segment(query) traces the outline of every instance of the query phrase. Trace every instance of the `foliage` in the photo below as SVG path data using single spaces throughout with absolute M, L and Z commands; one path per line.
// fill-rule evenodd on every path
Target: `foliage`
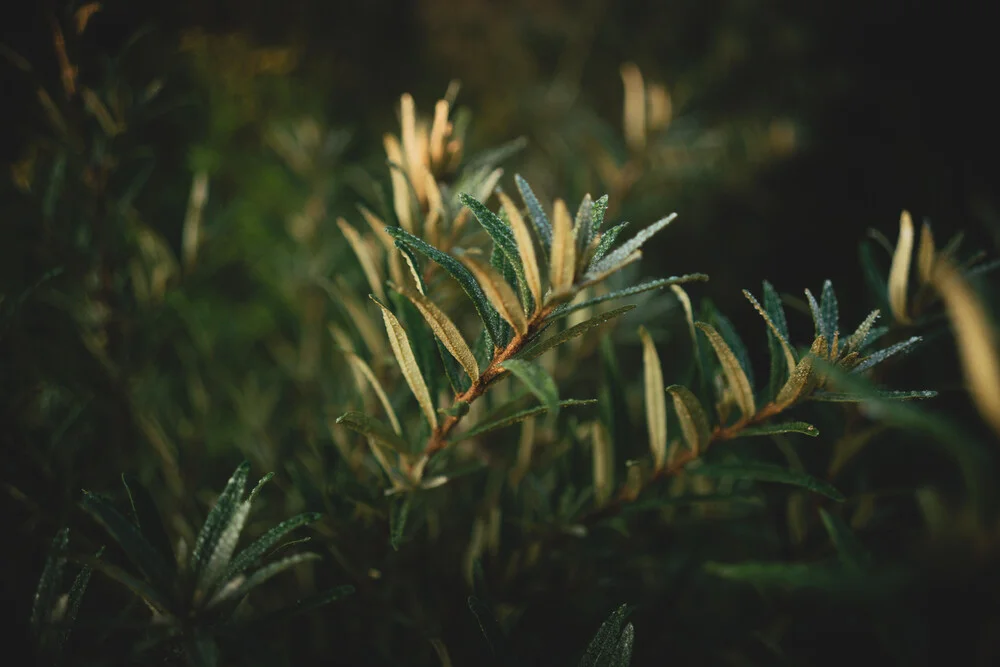
M 991 594 L 1000 534 L 994 493 L 1000 373 L 985 252 L 963 257 L 956 239 L 939 248 L 927 223 L 918 232 L 905 212 L 895 245 L 876 231 L 862 242 L 862 268 L 875 310 L 853 289 L 848 262 L 817 293 L 784 294 L 768 281 L 739 308 L 715 307 L 747 272 L 737 265 L 720 281 L 670 265 L 714 261 L 743 247 L 735 228 L 704 246 L 690 232 L 688 200 L 708 197 L 728 173 L 749 176 L 798 146 L 793 123 L 770 115 L 707 120 L 697 116 L 698 96 L 628 62 L 592 84 L 602 94 L 621 75 L 622 112 L 610 121 L 573 94 L 549 99 L 528 90 L 521 113 L 488 105 L 473 119 L 456 82 L 426 111 L 407 93 L 397 100 L 398 133 L 384 135 L 384 110 L 350 131 L 324 119 L 323 81 L 308 75 L 309 53 L 201 30 L 186 32 L 175 50 L 138 37 L 114 57 L 94 58 L 88 36 L 104 10 L 92 2 L 52 23 L 57 77 L 10 51 L 47 127 L 29 136 L 3 201 L 8 217 L 0 299 L 7 495 L 18 505 L 23 571 L 55 533 L 46 562 L 34 564 L 23 606 L 35 655 L 53 664 L 520 664 L 544 661 L 595 667 L 659 664 L 839 664 L 848 649 L 898 664 L 929 662 L 922 640 L 952 643 L 923 603 L 955 583 Z M 988 622 L 948 599 L 942 606 L 984 638 Z M 815 634 L 860 637 L 850 648 L 815 646 Z M 123 502 L 78 488 L 110 489 L 125 470 Z M 277 472 L 266 476 L 246 494 L 250 464 Z M 513 139 L 502 120 L 517 117 L 527 136 Z M 685 222 L 662 216 L 665 201 L 677 202 Z M 816 259 L 825 251 L 802 240 L 801 256 Z M 242 459 L 220 495 L 211 490 Z M 655 221 L 635 232 L 623 217 Z M 309 538 L 285 540 L 308 524 Z

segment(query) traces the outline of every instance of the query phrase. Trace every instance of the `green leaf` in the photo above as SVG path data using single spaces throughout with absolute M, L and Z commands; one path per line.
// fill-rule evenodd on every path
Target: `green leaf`
M 819 508 L 819 514 L 830 537 L 836 548 L 842 562 L 847 568 L 857 571 L 862 570 L 870 564 L 870 556 L 846 523 L 838 515 L 829 513 L 825 508 Z
M 451 444 L 484 434 L 491 431 L 518 423 L 528 418 L 546 413 L 548 409 L 546 406 L 537 406 L 510 414 L 497 419 L 480 423 L 469 430 L 450 439 Z M 581 400 L 575 399 L 567 399 L 559 402 L 561 408 L 593 404 L 598 402 L 594 399 Z
M 172 583 L 172 577 L 170 569 L 157 551 L 144 537 L 136 525 L 123 516 L 108 502 L 95 494 L 85 492 L 80 506 L 103 526 L 108 533 L 121 547 L 128 559 L 142 572 L 147 576 L 156 588 L 162 591 L 169 590 Z
M 799 433 L 810 436 L 815 437 L 819 435 L 819 430 L 814 426 L 805 422 L 797 421 L 791 422 L 766 424 L 748 427 L 740 431 L 740 437 L 761 436 L 766 436 L 787 433 Z
M 583 657 L 579 663 L 579 667 L 610 667 L 620 664 L 624 656 L 627 665 L 631 655 L 633 636 L 633 632 L 629 630 L 631 623 L 623 630 L 623 626 L 629 610 L 627 605 L 621 605 L 605 620 L 589 644 Z
M 860 403 L 880 399 L 896 401 L 927 399 L 936 397 L 938 392 L 931 390 L 901 391 L 895 390 L 877 390 L 872 393 L 857 394 L 853 393 L 825 391 L 817 391 L 810 396 L 811 401 L 822 402 Z
M 229 580 L 254 566 L 267 555 L 285 535 L 301 527 L 319 520 L 322 515 L 314 512 L 309 512 L 297 515 L 280 523 L 268 531 L 234 557 L 231 562 L 226 572 L 225 579 Z
M 170 614 L 171 606 L 167 597 L 148 583 L 120 568 L 92 557 L 81 559 L 82 562 L 105 575 L 109 578 L 125 586 L 150 607 L 162 614 Z
M 593 201 L 588 193 L 581 201 L 574 219 L 574 231 L 576 238 L 576 256 L 581 257 L 588 246 L 593 236 L 594 229 L 593 224 Z
M 245 578 L 240 576 L 223 586 L 207 604 L 207 608 L 214 608 L 221 604 L 232 604 L 237 603 L 245 597 L 250 591 L 283 571 L 300 563 L 321 558 L 318 554 L 309 552 L 293 555 L 269 564 L 255 571 Z
M 469 608 L 478 621 L 480 628 L 489 647 L 491 656 L 502 665 L 508 652 L 506 639 L 498 623 L 489 608 L 475 596 L 469 596 L 468 601 Z
M 783 305 L 779 295 L 771 283 L 767 281 L 763 281 L 763 292 L 764 296 L 763 307 L 780 334 L 786 341 L 790 340 L 788 327 Z
M 408 233 L 400 227 L 386 227 L 387 233 L 424 255 L 442 267 L 456 280 L 471 299 L 484 326 L 491 348 L 494 341 L 501 339 L 500 332 L 493 314 L 493 309 L 479 285 L 469 270 L 456 259 L 418 238 Z
M 439 355 L 436 344 L 437 338 L 413 303 L 397 292 L 391 290 L 389 297 L 395 307 L 395 311 L 399 314 L 399 320 L 406 332 L 420 373 L 424 379 L 431 397 L 439 395 L 441 374 L 437 362 Z
M 543 341 L 532 346 L 518 354 L 517 358 L 526 361 L 530 361 L 536 359 L 549 350 L 576 337 L 582 335 L 591 329 L 598 326 L 635 308 L 635 304 L 630 304 L 598 315 L 586 321 L 573 326 Z
M 406 453 L 410 450 L 408 443 L 388 426 L 379 420 L 359 411 L 350 411 L 337 418 L 336 422 L 373 440 L 377 443 L 383 445 L 401 453 Z
M 526 311 L 530 312 L 530 303 L 524 299 L 530 299 L 530 295 L 527 296 L 527 288 L 519 250 L 512 231 L 509 226 L 483 204 L 469 195 L 462 193 L 460 197 L 461 202 L 471 210 L 477 219 L 493 240 L 496 248 L 500 250 L 516 277 L 516 283 L 521 287 L 521 292 Z M 515 282 L 508 280 L 513 287 Z
M 405 494 L 401 496 L 393 499 L 390 506 L 390 544 L 394 551 L 398 551 L 402 543 L 404 537 L 404 533 L 412 502 L 412 494 Z
M 665 389 L 673 398 L 673 404 L 679 420 L 684 438 L 689 449 L 695 452 L 703 451 L 709 444 L 711 437 L 711 430 L 708 418 L 700 402 L 690 390 L 680 385 L 671 385 Z
M 832 349 L 835 334 L 839 331 L 839 317 L 838 304 L 831 280 L 825 280 L 823 288 L 820 305 L 820 313 L 823 329 L 823 333 Z
M 596 266 L 607 254 L 611 249 L 621 233 L 630 223 L 624 222 L 610 228 L 602 234 L 596 250 L 588 266 L 588 272 L 592 271 Z
M 919 336 L 914 336 L 906 340 L 895 344 L 887 348 L 881 349 L 862 359 L 857 366 L 853 368 L 851 372 L 856 374 L 861 373 L 884 361 L 895 354 L 908 352 L 917 344 L 924 340 Z
M 542 243 L 542 248 L 546 253 L 551 248 L 552 240 L 552 226 L 537 197 L 528 184 L 519 174 L 515 174 L 515 183 L 527 207 L 529 216 Z
M 599 231 L 604 222 L 605 216 L 608 206 L 609 196 L 605 194 L 593 202 L 591 215 L 592 217 L 592 229 L 590 237 L 587 241 L 589 245 L 593 238 Z
M 38 639 L 41 635 L 44 625 L 48 622 L 50 615 L 56 604 L 61 586 L 66 560 L 66 554 L 68 547 L 69 532 L 67 528 L 62 528 L 56 535 L 49 550 L 44 568 L 35 592 L 30 623 L 33 632 Z
M 241 503 L 250 467 L 249 461 L 244 461 L 236 470 L 232 476 L 210 512 L 197 538 L 191 559 L 191 571 L 197 578 L 201 573 L 215 549 L 222 534 L 230 524 Z
M 749 562 L 729 564 L 725 563 L 709 562 L 704 565 L 705 571 L 719 577 L 766 587 L 836 589 L 843 585 L 845 577 L 843 572 L 837 567 L 827 564 L 764 562 Z
M 92 568 L 85 564 L 74 580 L 67 597 L 66 609 L 61 620 L 62 629 L 57 639 L 54 647 L 56 651 L 60 652 L 68 639 L 79 613 L 83 597 L 89 584 Z M 94 557 L 99 559 L 104 551 L 103 546 Z
M 596 263 L 592 263 L 588 270 L 588 274 L 599 274 L 612 269 L 623 262 L 653 236 L 676 218 L 677 214 L 673 213 L 651 224 L 642 230 L 634 237 Z
M 807 474 L 786 469 L 776 465 L 754 462 L 747 462 L 738 464 L 708 464 L 696 467 L 692 467 L 685 469 L 692 474 L 705 475 L 715 478 L 726 477 L 763 482 L 772 482 L 786 484 L 802 488 L 830 498 L 838 502 L 842 502 L 846 499 L 838 490 L 828 483 Z
M 263 615 L 238 626 L 238 631 L 245 632 L 250 628 L 259 628 L 263 630 L 267 630 L 279 624 L 287 622 L 301 615 L 347 597 L 356 592 L 353 585 L 341 585 L 296 601 L 291 605 Z
M 631 287 L 595 297 L 578 303 L 566 304 L 557 308 L 547 316 L 546 321 L 553 321 L 581 309 L 607 301 L 626 297 L 652 290 L 658 289 L 672 285 L 698 281 L 706 281 L 710 278 L 706 274 L 696 273 L 661 279 L 657 279 L 638 284 Z
M 559 410 L 559 403 L 558 388 L 554 380 L 548 372 L 539 365 L 520 359 L 511 359 L 504 362 L 500 367 L 515 376 L 533 393 L 546 408 L 550 417 L 555 418 Z
M 142 534 L 170 566 L 175 570 L 176 562 L 172 547 L 160 514 L 153 500 L 148 491 L 134 476 L 123 474 L 122 481 L 128 495 L 135 524 Z

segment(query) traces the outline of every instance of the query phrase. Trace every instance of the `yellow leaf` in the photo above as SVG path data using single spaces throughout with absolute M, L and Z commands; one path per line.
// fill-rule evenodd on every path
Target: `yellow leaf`
M 415 104 L 412 96 L 408 93 L 404 93 L 401 97 L 401 127 L 402 153 L 405 161 L 399 163 L 404 167 L 416 194 L 418 201 L 423 201 L 424 181 L 422 170 L 423 162 L 417 134 Z
M 504 210 L 507 214 L 516 243 L 523 267 L 525 280 L 532 295 L 536 310 L 540 307 L 542 300 L 542 290 L 540 272 L 532 237 L 522 215 L 513 202 L 505 193 L 501 192 L 499 198 Z
M 936 263 L 932 275 L 933 284 L 940 294 L 955 333 L 959 355 L 968 389 L 978 410 L 996 432 L 1000 434 L 1000 357 L 997 350 L 996 333 L 985 307 L 967 280 L 950 261 L 939 259 Z
M 575 235 L 572 218 L 563 200 L 557 199 L 554 204 L 553 223 L 553 235 L 550 265 L 550 277 L 551 289 L 554 295 L 559 295 L 570 291 L 573 285 L 575 274 L 576 252 Z
M 642 75 L 638 67 L 633 63 L 622 64 L 620 71 L 624 89 L 623 118 L 623 129 L 627 145 L 634 151 L 638 151 L 644 148 L 646 139 L 646 110 L 645 87 Z
M 526 317 L 516 295 L 511 287 L 493 267 L 475 258 L 467 252 L 458 258 L 472 273 L 490 302 L 503 318 L 515 331 L 519 335 L 524 335 L 527 331 L 528 325 Z
M 667 388 L 673 399 L 674 408 L 680 422 L 682 432 L 689 449 L 697 454 L 708 446 L 711 436 L 711 430 L 708 418 L 701 404 L 691 391 L 685 387 L 678 385 L 673 385 Z
M 699 374 L 701 371 L 701 357 L 698 352 L 697 335 L 694 321 L 692 304 L 689 296 L 683 288 L 679 285 L 674 284 L 670 287 L 679 301 L 684 311 L 692 343 L 692 351 Z
M 782 348 L 785 358 L 788 371 L 791 374 L 794 370 L 796 365 L 795 358 L 789 343 L 773 321 L 771 317 L 756 299 L 748 290 L 744 289 L 743 294 L 751 303 L 760 315 L 779 342 Z
M 336 222 L 357 257 L 373 293 L 380 299 L 385 300 L 384 291 L 381 277 L 377 266 L 371 254 L 370 249 L 356 229 L 342 217 L 337 218 Z
M 409 289 L 399 287 L 398 290 L 416 306 L 434 333 L 446 348 L 459 363 L 474 383 L 479 379 L 478 365 L 474 355 L 454 323 L 440 308 L 424 295 Z
M 729 346 L 718 332 L 711 326 L 702 322 L 697 322 L 696 326 L 703 331 L 714 349 L 719 360 L 731 392 L 744 417 L 749 418 L 753 416 L 756 411 L 753 391 L 745 372 Z
M 426 240 L 432 245 L 436 247 L 441 246 L 441 239 L 439 225 L 442 217 L 443 205 L 440 190 L 436 181 L 433 175 L 429 169 L 424 168 L 423 171 L 428 210 L 424 225 Z
M 395 250 L 394 241 L 392 237 L 385 231 L 386 223 L 367 208 L 363 206 L 358 206 L 363 217 L 373 232 L 380 240 L 387 251 L 392 252 Z
M 593 482 L 595 501 L 598 506 L 604 505 L 610 497 L 613 487 L 614 460 L 611 443 L 605 428 L 598 420 L 592 423 L 592 448 Z
M 645 327 L 640 327 L 639 332 L 642 341 L 643 351 L 645 402 L 649 442 L 655 469 L 659 470 L 666 460 L 667 436 L 665 387 L 663 380 L 661 363 L 652 339 Z
M 397 435 L 402 435 L 402 430 L 396 414 L 381 384 L 367 363 L 360 357 L 354 353 L 345 351 L 345 355 L 349 363 L 358 376 L 363 377 L 371 387 L 384 409 L 394 431 Z
M 437 416 L 427 385 L 421 373 L 407 335 L 404 329 L 394 315 L 384 306 L 376 301 L 381 309 L 386 330 L 395 356 L 406 381 L 419 404 L 432 429 L 436 429 L 438 425 Z
M 384 148 L 389 162 L 399 165 L 399 169 L 390 169 L 390 175 L 393 192 L 394 211 L 401 226 L 408 232 L 412 234 L 416 233 L 413 222 L 410 191 L 406 176 L 400 169 L 404 169 L 403 153 L 397 138 L 389 133 L 383 136 Z
M 650 84 L 647 89 L 647 93 L 648 127 L 655 132 L 666 128 L 671 119 L 672 113 L 672 104 L 670 96 L 665 87 L 661 84 Z
M 931 278 L 935 259 L 936 252 L 934 239 L 929 224 L 924 223 L 922 227 L 920 242 L 917 254 L 917 264 L 918 274 L 922 282 L 929 282 Z
M 896 320 L 902 323 L 911 323 L 907 311 L 907 299 L 910 265 L 914 241 L 914 232 L 912 220 L 910 214 L 904 210 L 901 215 L 899 236 L 891 264 L 888 282 L 888 298 L 891 310 Z
M 435 167 L 440 167 L 444 161 L 445 155 L 445 139 L 450 129 L 448 120 L 449 110 L 449 104 L 447 100 L 440 100 L 436 103 L 433 121 L 430 133 L 429 146 L 429 153 L 432 165 Z
M 809 353 L 801 358 L 775 399 L 776 404 L 783 407 L 787 407 L 812 391 L 817 386 L 819 379 L 814 369 L 814 358 L 826 355 L 828 345 L 824 336 L 818 336 L 814 341 Z

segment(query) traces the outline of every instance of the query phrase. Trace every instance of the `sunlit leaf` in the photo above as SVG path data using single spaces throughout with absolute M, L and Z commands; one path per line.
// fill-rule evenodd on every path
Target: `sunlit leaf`
M 608 229 L 600 235 L 599 242 L 587 268 L 588 273 L 593 271 L 595 267 L 611 250 L 618 237 L 624 229 L 628 226 L 629 222 L 624 222 Z
M 563 199 L 557 199 L 554 206 L 553 221 L 553 235 L 550 259 L 549 277 L 552 293 L 559 295 L 568 292 L 572 287 L 574 282 L 576 266 L 576 254 L 575 231 L 573 227 L 573 221 Z
M 394 551 L 398 551 L 403 541 L 404 533 L 412 502 L 412 494 L 405 494 L 391 501 L 390 514 L 390 545 Z
M 517 296 L 511 287 L 495 269 L 471 254 L 465 253 L 460 257 L 461 261 L 479 283 L 488 300 L 492 306 L 514 330 L 519 336 L 527 332 L 528 322 Z
M 649 443 L 655 468 L 660 470 L 666 461 L 667 431 L 665 390 L 660 360 L 656 350 L 655 344 L 645 327 L 640 327 L 639 332 L 643 347 L 644 389 L 645 405 Z
M 695 325 L 704 333 L 715 351 L 730 388 L 739 407 L 744 416 L 748 418 L 753 416 L 756 411 L 752 387 L 747 376 L 735 355 L 719 333 L 709 325 L 698 321 Z
M 479 369 L 474 355 L 453 321 L 425 295 L 403 288 L 399 288 L 400 292 L 410 300 L 423 316 L 434 333 L 448 351 L 459 363 L 474 383 L 479 377 Z
M 899 236 L 893 257 L 888 280 L 888 300 L 893 315 L 897 321 L 906 324 L 911 322 L 907 309 L 910 266 L 914 242 L 914 232 L 912 220 L 909 212 L 903 211 L 900 218 L 900 229 Z
M 432 429 L 436 429 L 438 424 L 433 402 L 424 378 L 420 371 L 419 367 L 408 337 L 402 326 L 390 310 L 372 296 L 373 301 L 381 308 L 386 330 L 397 361 L 405 379 L 415 397 Z
M 507 195 L 501 192 L 499 198 L 510 222 L 512 234 L 515 240 L 523 271 L 523 276 L 532 296 L 536 309 L 542 302 L 543 297 L 540 266 L 538 262 L 533 241 L 527 225 L 517 208 Z

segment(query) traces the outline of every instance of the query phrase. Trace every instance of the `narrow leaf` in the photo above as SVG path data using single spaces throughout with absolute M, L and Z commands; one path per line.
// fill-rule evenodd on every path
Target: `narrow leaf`
M 846 340 L 843 347 L 843 353 L 848 354 L 862 349 L 868 341 L 870 333 L 875 322 L 880 315 L 880 310 L 874 310 L 868 315 L 851 335 Z
M 525 283 L 525 275 L 522 263 L 519 245 L 512 229 L 497 215 L 491 211 L 483 204 L 474 198 L 466 194 L 460 195 L 460 201 L 471 210 L 477 219 L 493 240 L 513 269 L 519 283 Z
M 566 294 L 572 287 L 575 279 L 576 261 L 576 255 L 575 232 L 570 214 L 563 200 L 557 199 L 554 206 L 553 223 L 553 236 L 550 259 L 549 278 L 552 292 L 557 295 Z
M 586 194 L 580 204 L 574 220 L 574 227 L 577 247 L 576 250 L 576 256 L 581 257 L 589 245 L 593 235 L 593 202 L 590 195 Z
M 777 302 L 777 311 L 772 311 L 762 306 L 750 292 L 744 289 L 743 294 L 751 303 L 765 321 L 769 329 L 770 337 L 778 342 L 784 354 L 784 358 L 789 374 L 793 371 L 796 365 L 795 356 L 788 339 L 787 326 L 785 322 L 783 310 L 780 305 L 780 301 Z M 772 306 L 777 296 L 772 287 L 769 292 L 774 295 L 772 299 Z M 765 282 L 765 295 L 769 294 L 768 289 L 771 284 Z M 780 312 L 780 320 L 776 320 L 772 315 Z
M 170 568 L 153 546 L 146 540 L 136 525 L 123 516 L 109 502 L 94 494 L 85 491 L 81 504 L 82 508 L 103 526 L 108 533 L 121 547 L 128 559 L 159 588 L 168 588 L 172 580 Z
M 666 405 L 661 363 L 654 342 L 645 327 L 640 327 L 639 332 L 643 347 L 644 389 L 646 417 L 650 449 L 653 457 L 655 469 L 659 470 L 666 461 L 667 429 Z
M 42 574 L 35 592 L 30 623 L 33 632 L 39 637 L 45 624 L 49 621 L 50 615 L 56 604 L 62 582 L 68 546 L 69 532 L 67 528 L 63 528 L 56 535 L 50 547 Z
M 624 222 L 610 228 L 606 232 L 602 233 L 596 249 L 587 269 L 588 273 L 594 270 L 595 266 L 606 256 L 621 233 L 628 226 L 629 222 Z
M 717 330 L 723 339 L 733 352 L 746 376 L 749 384 L 751 388 L 755 385 L 755 380 L 750 360 L 749 353 L 745 344 L 732 324 L 729 319 L 720 312 L 716 311 L 713 316 L 713 320 Z
M 618 658 L 616 653 L 622 638 L 623 625 L 628 612 L 628 605 L 621 605 L 604 621 L 590 642 L 583 657 L 579 663 L 579 667 L 605 667 L 611 664 Z
M 382 422 L 370 416 L 358 411 L 351 411 L 337 418 L 336 422 L 400 453 L 404 453 L 409 450 L 409 446 L 405 440 Z
M 412 502 L 412 495 L 406 494 L 391 501 L 390 514 L 390 545 L 394 551 L 398 551 L 403 541 L 404 533 Z
M 548 409 L 545 405 L 534 407 L 503 416 L 497 419 L 478 424 L 467 431 L 456 436 L 449 441 L 453 443 L 479 436 L 489 432 L 515 424 L 535 416 L 545 414 Z M 587 400 L 567 399 L 559 402 L 561 408 L 598 403 L 592 399 Z
M 771 464 L 751 462 L 736 464 L 710 464 L 687 468 L 691 474 L 703 475 L 718 478 L 728 477 L 752 481 L 780 483 L 799 487 L 814 492 L 832 499 L 838 502 L 842 502 L 846 499 L 835 487 L 824 481 L 802 472 L 793 471 Z
M 145 538 L 162 557 L 166 563 L 172 565 L 176 564 L 172 546 L 159 512 L 148 491 L 134 476 L 123 474 L 122 480 L 129 498 L 134 521 Z
M 923 340 L 921 336 L 913 336 L 913 337 L 895 344 L 887 348 L 881 349 L 862 359 L 851 371 L 855 373 L 860 373 L 871 368 L 892 356 L 899 353 L 909 352 L 915 345 Z
M 352 352 L 345 352 L 345 355 L 350 365 L 355 368 L 358 372 L 369 384 L 379 400 L 389 420 L 393 430 L 396 434 L 401 435 L 402 430 L 396 414 L 381 384 L 368 364 L 360 357 Z
M 250 506 L 249 502 L 243 501 L 232 516 L 228 524 L 219 536 L 214 549 L 206 562 L 199 575 L 196 587 L 196 595 L 206 595 L 212 591 L 219 579 L 224 573 L 235 550 L 238 540 L 249 514 Z
M 344 218 L 338 217 L 336 222 L 341 231 L 357 258 L 373 293 L 381 299 L 385 298 L 381 277 L 376 263 L 367 244 L 355 228 L 348 223 Z
M 475 596 L 470 596 L 467 601 L 470 610 L 476 618 L 489 647 L 492 657 L 496 660 L 501 661 L 507 652 L 506 640 L 500 627 L 489 608 Z
M 381 308 L 386 329 L 395 356 L 406 381 L 415 397 L 432 429 L 436 429 L 438 425 L 437 417 L 427 385 L 421 373 L 407 335 L 402 326 L 390 310 L 372 296 L 373 301 Z
M 426 296 L 408 289 L 396 287 L 400 292 L 409 299 L 420 312 L 436 336 L 448 351 L 459 363 L 474 383 L 479 377 L 479 369 L 474 355 L 456 326 L 449 317 Z
M 232 581 L 237 585 L 223 587 L 207 604 L 207 608 L 212 608 L 227 602 L 237 602 L 247 595 L 250 591 L 283 571 L 301 563 L 321 558 L 318 554 L 308 552 L 293 555 L 269 564 L 255 571 L 245 578 L 241 576 Z
M 829 512 L 824 508 L 819 508 L 819 514 L 830 537 L 836 548 L 842 562 L 847 568 L 857 571 L 861 570 L 869 564 L 871 558 L 863 546 L 844 521 L 838 516 Z
M 756 411 L 752 387 L 736 356 L 718 332 L 709 325 L 698 321 L 695 325 L 703 332 L 715 351 L 730 388 L 743 415 L 748 418 L 753 416 Z
M 523 270 L 523 275 L 532 296 L 536 309 L 541 305 L 543 298 L 540 266 L 538 262 L 533 241 L 527 225 L 514 203 L 505 193 L 501 192 L 499 196 L 502 206 L 508 216 Z
M 665 227 L 677 217 L 676 212 L 648 226 L 631 239 L 601 260 L 590 269 L 587 273 L 600 273 L 608 270 L 618 265 L 627 259 L 655 234 Z
M 896 320 L 905 324 L 910 322 L 907 306 L 910 266 L 914 240 L 914 230 L 910 213 L 904 210 L 901 215 L 899 236 L 890 268 L 888 283 L 888 298 L 891 311 Z
M 551 375 L 539 365 L 520 359 L 509 359 L 500 366 L 515 376 L 534 394 L 545 407 L 550 416 L 554 418 L 558 413 L 560 405 L 557 386 Z
M 774 403 L 786 407 L 799 400 L 814 390 L 818 383 L 819 377 L 815 371 L 815 362 L 820 350 L 827 349 L 826 341 L 821 335 L 814 342 L 812 347 L 807 355 L 801 358 L 785 384 L 778 393 Z
M 229 524 L 232 517 L 242 500 L 249 471 L 250 465 L 248 461 L 244 461 L 234 472 L 209 514 L 197 538 L 191 558 L 191 572 L 197 577 L 201 572 L 211 554 L 214 550 L 221 534 Z
M 567 329 L 527 349 L 519 354 L 517 358 L 529 361 L 536 359 L 549 350 L 572 339 L 584 334 L 591 329 L 634 309 L 636 304 L 630 304 L 601 314 Z
M 859 394 L 827 391 L 816 392 L 810 396 L 810 400 L 821 402 L 835 402 L 856 403 L 867 402 L 874 399 L 897 400 L 926 399 L 937 397 L 938 392 L 929 390 L 901 391 L 893 390 L 877 390 L 872 393 Z
M 831 352 L 833 351 L 832 346 L 839 328 L 839 313 L 837 299 L 832 284 L 831 280 L 825 280 L 823 288 L 820 305 L 820 313 L 824 335 L 827 339 Z
M 424 255 L 445 269 L 460 285 L 472 300 L 481 320 L 483 321 L 488 338 L 487 342 L 491 344 L 500 338 L 500 334 L 491 316 L 492 311 L 487 298 L 471 273 L 456 259 L 398 227 L 387 227 L 386 231 L 395 238 L 408 246 Z
M 277 545 L 280 540 L 289 533 L 299 528 L 319 520 L 323 516 L 313 511 L 295 516 L 280 523 L 268 531 L 244 549 L 232 559 L 225 576 L 227 580 L 244 573 L 248 569 L 254 566 L 270 552 L 273 547 Z
M 608 206 L 609 196 L 605 194 L 593 202 L 592 211 L 592 229 L 591 238 L 588 242 L 594 238 L 599 231 L 604 222 L 605 216 Z
M 671 385 L 665 390 L 672 395 L 674 407 L 678 417 L 684 438 L 690 450 L 696 453 L 704 450 L 709 444 L 711 437 L 711 430 L 708 418 L 700 402 L 690 390 L 680 385 Z
M 695 273 L 661 279 L 657 279 L 638 284 L 631 287 L 612 292 L 579 302 L 567 304 L 559 307 L 554 310 L 546 317 L 546 321 L 551 321 L 581 309 L 587 308 L 606 301 L 618 299 L 669 286 L 698 281 L 708 281 L 707 274 Z
M 537 197 L 528 184 L 520 175 L 515 174 L 515 183 L 526 205 L 531 219 L 545 250 L 551 249 L 553 236 L 552 227 Z
M 810 436 L 815 437 L 819 435 L 819 430 L 814 426 L 805 422 L 796 421 L 792 422 L 766 424 L 744 428 L 739 432 L 739 437 L 762 436 L 767 436 L 788 433 L 799 433 Z
M 489 302 L 518 335 L 524 335 L 527 331 L 528 323 L 524 312 L 516 294 L 511 287 L 495 269 L 468 253 L 464 253 L 460 259 L 479 283 Z

